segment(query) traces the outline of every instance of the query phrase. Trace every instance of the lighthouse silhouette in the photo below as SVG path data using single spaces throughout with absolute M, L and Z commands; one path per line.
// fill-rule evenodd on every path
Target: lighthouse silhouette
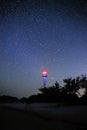
M 47 70 L 43 70 L 42 73 L 43 83 L 43 87 L 46 88 L 46 79 L 48 74 Z

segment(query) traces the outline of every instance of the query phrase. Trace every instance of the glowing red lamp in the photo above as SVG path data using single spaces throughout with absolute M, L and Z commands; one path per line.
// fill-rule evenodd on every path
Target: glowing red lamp
M 43 70 L 42 73 L 42 77 L 47 77 L 48 72 L 46 71 L 48 70 Z

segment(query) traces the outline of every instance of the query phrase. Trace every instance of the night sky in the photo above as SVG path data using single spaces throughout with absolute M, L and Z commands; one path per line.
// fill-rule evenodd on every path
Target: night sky
M 7 95 L 21 97 L 27 97 L 38 92 L 38 90 L 43 84 L 41 73 L 43 69 L 48 69 L 47 86 L 53 85 L 57 80 L 62 86 L 62 81 L 66 78 L 79 76 L 82 74 L 87 74 L 87 4 L 86 0 L 0 0 L 0 95 Z

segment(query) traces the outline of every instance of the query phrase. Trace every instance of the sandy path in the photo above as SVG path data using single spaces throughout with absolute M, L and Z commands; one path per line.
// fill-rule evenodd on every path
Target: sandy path
M 30 111 L 27 112 L 13 109 L 1 107 L 0 110 L 0 130 L 18 130 L 16 129 L 23 130 L 65 130 L 63 129 L 78 130 L 76 129 L 80 130 L 84 130 L 84 126 L 81 126 L 77 124 L 74 124 L 66 122 L 59 121 L 57 120 L 58 121 L 48 120 L 44 119 L 36 115 L 35 115 Z

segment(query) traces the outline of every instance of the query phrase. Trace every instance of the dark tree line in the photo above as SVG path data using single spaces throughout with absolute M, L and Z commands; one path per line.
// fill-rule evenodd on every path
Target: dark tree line
M 87 104 L 87 79 L 86 75 L 82 75 L 80 76 L 79 76 L 75 78 L 71 78 L 65 79 L 63 80 L 64 84 L 64 86 L 59 86 L 61 85 L 57 82 L 52 86 L 51 87 L 43 88 L 43 87 L 38 90 L 42 93 L 35 95 L 33 95 L 28 98 L 28 103 L 35 102 L 55 102 L 69 104 Z M 81 95 L 83 96 L 79 98 L 76 94 L 76 91 L 78 94 L 78 90 L 83 88 L 84 88 L 85 88 L 86 91 L 84 95 Z
M 57 81 L 53 86 L 52 86 L 44 88 L 42 87 L 38 90 L 41 92 L 36 95 L 33 95 L 29 97 L 28 98 L 24 97 L 20 99 L 16 98 L 18 97 L 4 96 L 0 96 L 0 103 L 6 103 L 10 102 L 11 104 L 12 102 L 19 103 L 17 102 L 26 103 L 41 102 L 46 102 L 50 103 L 51 102 L 55 102 L 65 104 L 83 104 L 87 105 L 87 79 L 86 75 L 83 75 L 79 76 L 75 78 L 68 78 L 63 80 L 64 84 L 62 87 Z M 83 89 L 84 87 L 85 91 L 85 94 L 83 95 L 79 98 L 79 89 Z
M 0 103 L 15 103 L 13 102 L 18 103 L 19 101 L 20 100 L 16 97 L 9 96 L 3 95 L 4 96 L 0 96 Z

